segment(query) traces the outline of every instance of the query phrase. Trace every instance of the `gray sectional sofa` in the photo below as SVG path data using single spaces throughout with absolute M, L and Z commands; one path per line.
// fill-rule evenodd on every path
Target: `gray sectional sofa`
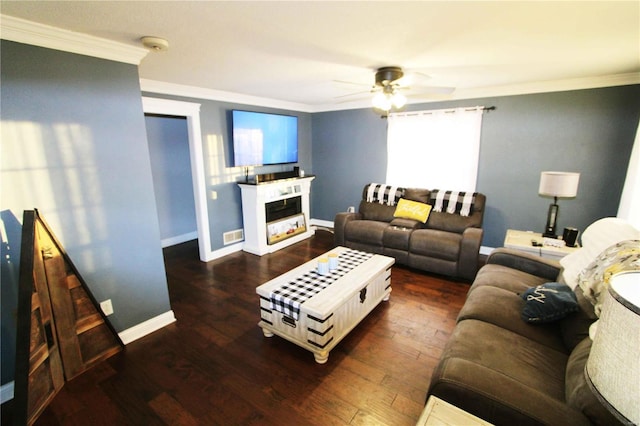
M 483 234 L 482 226 L 486 196 L 480 193 L 468 194 L 467 204 L 468 216 L 464 210 L 463 194 L 415 188 L 397 188 L 373 183 L 365 185 L 358 211 L 350 213 L 344 212 L 337 214 L 334 221 L 335 244 L 365 251 L 387 255 L 395 258 L 397 263 L 430 272 L 472 281 L 478 269 L 478 257 Z M 435 206 L 438 202 L 438 193 L 443 207 L 442 211 L 431 211 L 426 222 L 395 216 L 397 203 L 401 198 Z M 452 213 L 445 211 L 450 206 Z
M 590 326 L 597 320 L 594 297 L 599 298 L 593 290 L 604 283 L 603 275 L 588 275 L 596 268 L 619 271 L 624 267 L 609 255 L 622 244 L 629 243 L 640 253 L 640 231 L 616 218 L 607 218 L 594 223 L 583 233 L 583 247 L 558 262 L 518 251 L 502 248 L 494 250 L 470 287 L 466 301 L 458 316 L 456 326 L 434 371 L 428 392 L 481 418 L 496 425 L 614 425 L 619 423 L 603 406 L 589 388 L 584 371 L 591 347 Z M 527 289 L 556 281 L 573 290 L 577 304 L 576 311 L 544 323 L 532 324 L 523 319 L 526 301 L 538 302 L 522 295 Z M 640 254 L 633 259 L 621 249 L 625 267 L 640 269 Z

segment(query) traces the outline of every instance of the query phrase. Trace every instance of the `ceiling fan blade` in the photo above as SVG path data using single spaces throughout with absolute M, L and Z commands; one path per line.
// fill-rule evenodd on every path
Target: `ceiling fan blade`
M 367 91 L 361 91 L 347 94 L 343 95 L 335 96 L 334 99 L 341 99 L 356 96 L 361 96 L 365 94 L 370 94 L 374 92 L 370 90 L 365 90 Z
M 334 102 L 337 104 L 345 104 L 352 103 L 361 102 L 369 100 L 370 102 L 370 97 L 368 96 L 360 96 L 362 97 L 358 97 L 351 99 L 347 99 L 341 100 Z
M 425 83 L 431 79 L 431 76 L 421 72 L 413 71 L 408 71 L 404 75 L 393 83 L 403 87 L 410 86 L 414 86 L 421 85 L 421 83 Z
M 360 86 L 371 87 L 371 84 L 367 83 L 354 82 L 350 81 L 338 80 L 333 80 L 334 83 L 351 85 Z
M 411 96 L 417 96 L 435 94 L 440 94 L 447 95 L 453 93 L 456 89 L 455 87 L 435 86 L 420 86 L 412 89 L 411 88 L 411 92 L 406 95 Z M 404 90 L 406 88 L 400 88 Z

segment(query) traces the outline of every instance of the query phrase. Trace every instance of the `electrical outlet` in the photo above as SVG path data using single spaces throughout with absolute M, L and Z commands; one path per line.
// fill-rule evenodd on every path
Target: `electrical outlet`
M 114 313 L 113 307 L 111 299 L 108 299 L 100 303 L 100 306 L 104 314 L 108 316 Z

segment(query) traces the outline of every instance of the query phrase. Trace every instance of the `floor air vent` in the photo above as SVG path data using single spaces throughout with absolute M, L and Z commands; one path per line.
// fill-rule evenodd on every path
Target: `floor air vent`
M 223 234 L 223 239 L 224 245 L 226 245 L 242 241 L 244 239 L 243 230 L 244 229 L 237 229 L 239 230 L 230 231 Z

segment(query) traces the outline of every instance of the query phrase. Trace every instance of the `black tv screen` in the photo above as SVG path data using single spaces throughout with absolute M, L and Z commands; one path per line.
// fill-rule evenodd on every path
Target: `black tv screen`
M 298 117 L 293 116 L 237 110 L 232 110 L 232 117 L 234 166 L 257 166 L 275 164 L 297 163 L 298 159 Z

